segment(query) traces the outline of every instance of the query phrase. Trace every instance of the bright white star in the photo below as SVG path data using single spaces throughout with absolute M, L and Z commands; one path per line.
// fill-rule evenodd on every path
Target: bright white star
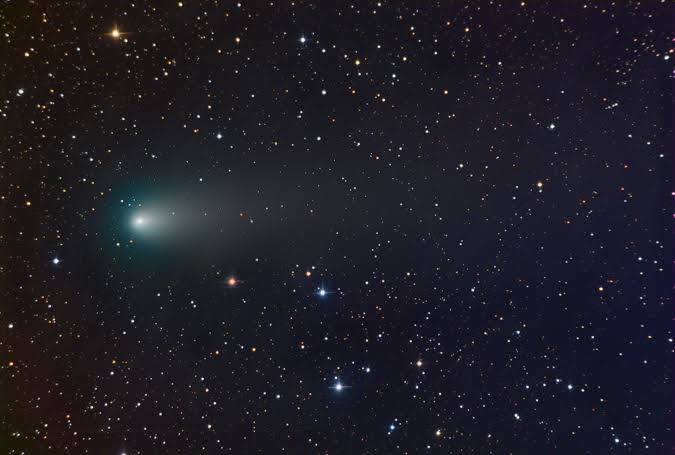
M 349 387 L 350 386 L 344 385 L 336 376 L 334 379 L 335 382 L 334 383 L 330 388 L 334 390 L 339 393 L 340 392 Z

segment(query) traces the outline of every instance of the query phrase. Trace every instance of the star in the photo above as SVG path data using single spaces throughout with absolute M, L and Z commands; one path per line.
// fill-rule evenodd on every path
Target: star
M 56 257 L 52 259 L 52 262 L 54 265 L 58 265 L 60 263 L 60 259 L 57 257 Z
M 121 33 L 118 28 L 114 28 L 110 33 L 110 36 L 116 39 L 120 38 L 121 37 Z
M 325 297 L 327 295 L 327 291 L 323 288 L 321 288 L 317 291 L 317 295 L 320 297 Z
M 228 286 L 228 287 L 232 288 L 236 287 L 239 281 L 238 280 L 235 276 L 232 275 L 227 278 L 226 283 Z
M 301 36 L 299 39 L 300 43 L 303 43 L 304 44 L 307 40 L 305 36 Z
M 343 389 L 349 387 L 343 384 L 338 380 L 331 388 L 338 392 L 338 393 L 343 391 Z

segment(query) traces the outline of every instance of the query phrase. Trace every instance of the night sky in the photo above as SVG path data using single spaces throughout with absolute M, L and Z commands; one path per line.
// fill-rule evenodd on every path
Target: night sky
M 663 1 L 448 2 L 109 1 L 6 0 L 0 7 L 0 451 L 4 454 L 626 454 L 670 454 L 673 450 L 673 85 L 673 3 Z

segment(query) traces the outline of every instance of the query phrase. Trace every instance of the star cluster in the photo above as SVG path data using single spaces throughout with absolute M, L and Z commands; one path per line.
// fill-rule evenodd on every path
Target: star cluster
M 665 2 L 242 2 L 185 0 L 180 2 L 78 1 L 5 2 L 0 12 L 3 40 L 0 63 L 0 205 L 2 213 L 0 279 L 0 448 L 8 454 L 421 454 L 672 453 L 672 444 L 673 61 L 672 5 Z

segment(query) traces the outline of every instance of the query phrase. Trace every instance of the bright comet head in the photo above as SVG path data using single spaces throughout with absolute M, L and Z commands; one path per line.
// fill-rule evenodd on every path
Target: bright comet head
M 157 227 L 157 215 L 150 216 L 146 213 L 138 213 L 130 219 L 130 225 L 133 230 L 137 232 L 144 232 L 149 233 L 150 228 L 153 228 L 153 232 Z

